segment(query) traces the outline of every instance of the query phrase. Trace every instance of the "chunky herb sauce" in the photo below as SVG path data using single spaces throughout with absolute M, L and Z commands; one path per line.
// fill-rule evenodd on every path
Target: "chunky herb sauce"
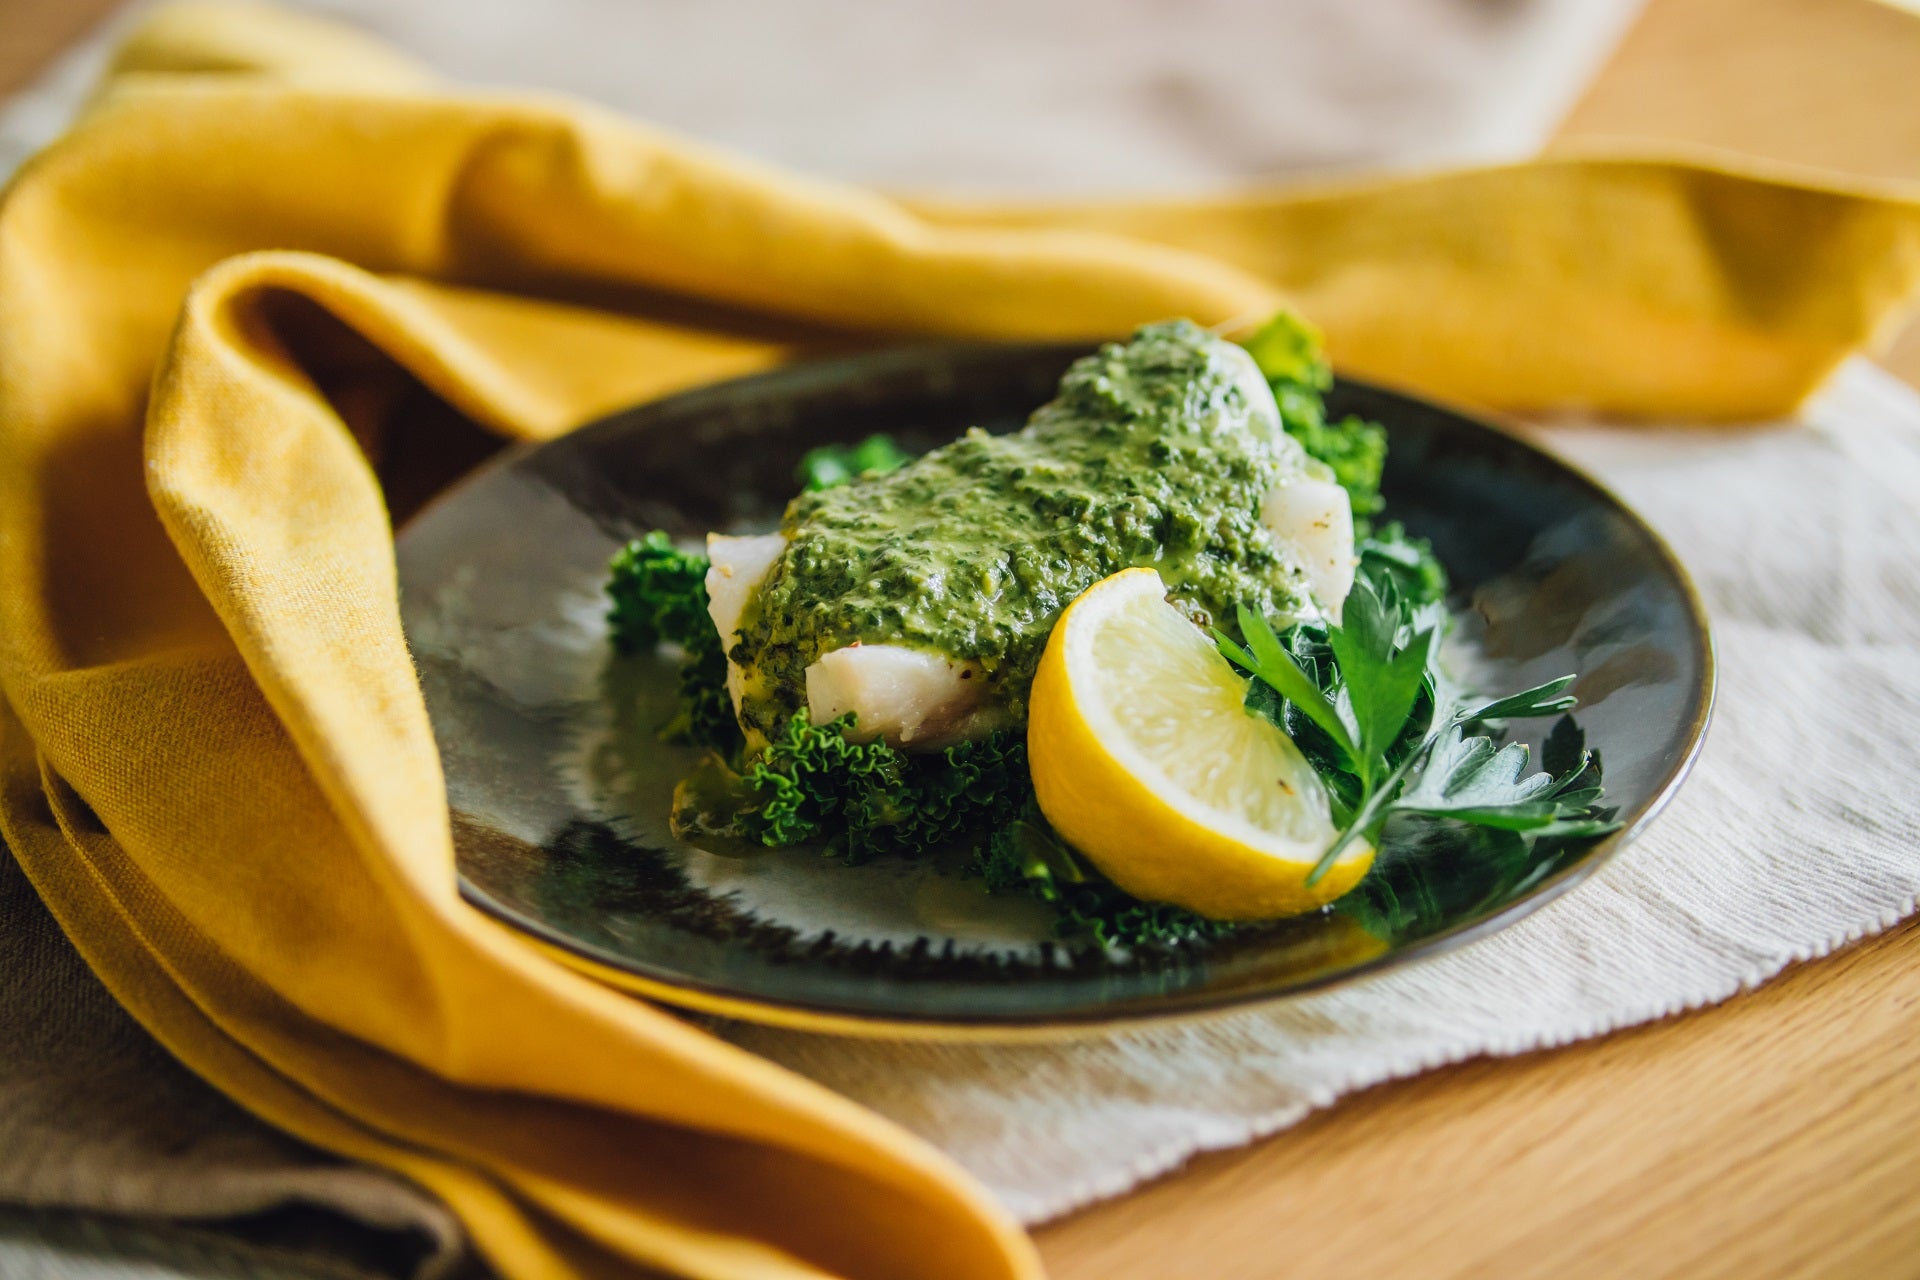
M 1291 554 L 1275 544 L 1259 520 L 1262 498 L 1293 477 L 1328 474 L 1282 429 L 1267 385 L 1245 352 L 1186 321 L 1144 327 L 1127 345 L 1111 344 L 1074 364 L 1052 400 L 1017 434 L 995 437 L 977 429 L 897 471 L 802 495 L 789 506 L 782 530 L 791 540 L 742 622 L 741 640 L 731 655 L 748 673 L 743 722 L 770 735 L 804 704 L 804 668 L 823 654 L 855 642 L 900 644 L 978 661 L 986 673 L 992 701 L 1014 721 L 1024 719 L 1026 693 L 1052 623 L 1076 594 L 1123 567 L 1154 566 L 1195 618 L 1231 626 L 1236 603 L 1278 619 L 1310 609 L 1304 574 Z

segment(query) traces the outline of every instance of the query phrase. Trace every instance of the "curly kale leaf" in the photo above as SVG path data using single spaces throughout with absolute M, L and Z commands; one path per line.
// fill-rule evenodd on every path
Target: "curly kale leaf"
M 1278 312 L 1242 343 L 1270 384 L 1320 393 L 1332 386 L 1332 373 L 1324 354 L 1322 337 L 1316 327 L 1290 311 L 1283 310 Z
M 665 640 L 692 650 L 703 635 L 713 635 L 713 625 L 707 613 L 704 580 L 709 566 L 706 556 L 677 549 L 666 532 L 655 530 L 621 548 L 610 561 L 607 591 L 610 602 L 608 620 L 612 642 L 625 653 L 642 652 Z
M 1284 429 L 1303 446 L 1308 455 L 1327 465 L 1338 482 L 1347 489 L 1358 528 L 1364 529 L 1367 517 L 1379 512 L 1384 505 L 1379 491 L 1387 450 L 1386 432 L 1380 425 L 1350 416 L 1337 423 L 1327 422 L 1322 397 L 1332 384 L 1332 372 L 1324 355 L 1318 331 L 1297 316 L 1282 310 L 1243 343 L 1267 379 L 1278 404 Z
M 663 740 L 713 748 L 731 756 L 743 745 L 726 687 L 726 661 L 722 644 L 708 613 L 704 581 L 709 562 L 705 556 L 677 549 L 667 534 L 657 530 L 627 544 L 614 555 L 608 568 L 609 630 L 614 647 L 626 655 L 648 651 L 663 642 L 678 645 L 684 654 L 678 673 L 678 707 L 661 731 Z
M 832 488 L 867 474 L 882 474 L 896 470 L 912 460 L 912 455 L 901 449 L 891 437 L 885 434 L 875 434 L 855 445 L 825 445 L 809 451 L 802 457 L 795 476 L 805 490 L 813 491 Z
M 817 843 L 852 864 L 888 854 L 912 857 L 974 841 L 973 870 L 992 892 L 1027 892 L 1057 912 L 1055 932 L 1063 938 L 1090 937 L 1106 947 L 1167 949 L 1225 935 L 1233 928 L 1177 907 L 1140 901 L 1123 892 L 1069 850 L 1048 827 L 1034 800 L 1023 738 L 1017 733 L 997 733 L 935 753 L 908 754 L 880 742 L 854 743 L 845 737 L 852 717 L 816 727 L 797 714 L 740 777 L 744 800 L 736 820 L 743 833 L 773 847 Z
M 677 673 L 677 709 L 661 730 L 662 741 L 711 748 L 732 759 L 745 745 L 726 684 L 727 664 L 720 638 L 710 622 L 704 629 L 695 632 L 682 646 L 684 655 Z
M 1223 937 L 1235 931 L 1235 924 L 1215 921 L 1171 904 L 1146 902 L 1126 894 L 1072 851 L 1052 830 L 1033 803 L 1026 804 L 1019 815 L 997 827 L 976 854 L 975 870 L 992 893 L 1023 891 L 1056 910 L 1055 933 L 1064 939 L 1090 937 L 1103 947 L 1131 950 L 1168 950 Z
M 1335 480 L 1348 490 L 1354 517 L 1359 522 L 1381 511 L 1385 505 L 1379 491 L 1387 450 L 1386 432 L 1382 426 L 1349 415 L 1338 423 L 1304 421 L 1286 423 L 1287 432 L 1301 443 L 1309 455 L 1328 465 L 1333 471 Z
M 858 744 L 846 738 L 853 717 L 815 726 L 800 712 L 748 767 L 741 778 L 749 800 L 740 822 L 747 834 L 772 847 L 821 842 L 833 853 L 855 864 L 883 854 L 919 855 L 1012 818 L 1032 793 L 1023 738 L 1002 731 L 934 753 L 908 754 L 879 741 Z
M 826 726 L 811 726 L 804 714 L 796 714 L 743 775 L 744 786 L 756 804 L 742 818 L 750 833 L 765 844 L 778 848 L 841 836 L 857 814 L 871 814 L 907 798 L 896 753 L 882 743 L 854 744 L 844 736 L 850 718 Z

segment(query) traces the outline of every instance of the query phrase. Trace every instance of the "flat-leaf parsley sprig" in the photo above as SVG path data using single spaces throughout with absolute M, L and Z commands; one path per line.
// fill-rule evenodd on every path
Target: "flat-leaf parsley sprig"
M 1598 808 L 1597 770 L 1585 749 L 1561 775 L 1526 771 L 1531 753 L 1521 742 L 1496 745 L 1491 736 L 1467 734 L 1470 725 L 1562 713 L 1575 706 L 1570 675 L 1492 701 L 1469 700 L 1447 678 L 1438 661 L 1445 616 L 1439 604 L 1405 601 L 1389 576 L 1363 573 L 1356 580 L 1338 625 L 1295 628 L 1285 641 L 1266 620 L 1243 606 L 1237 615 L 1244 646 L 1216 629 L 1215 638 L 1222 654 L 1281 700 L 1263 707 L 1284 729 L 1289 705 L 1324 734 L 1332 750 L 1316 752 L 1327 780 L 1340 832 L 1306 880 L 1316 884 L 1351 841 L 1361 837 L 1377 844 L 1381 830 L 1394 815 L 1413 814 L 1539 836 L 1574 837 L 1601 834 L 1620 825 Z

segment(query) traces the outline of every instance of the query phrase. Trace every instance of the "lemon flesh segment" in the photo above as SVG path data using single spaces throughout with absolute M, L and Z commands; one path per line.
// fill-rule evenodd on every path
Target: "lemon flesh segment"
M 1244 707 L 1247 686 L 1200 629 L 1165 599 L 1164 583 L 1152 569 L 1131 569 L 1098 582 L 1074 601 L 1054 628 L 1033 685 L 1029 710 L 1029 755 L 1039 807 L 1058 832 L 1119 886 L 1139 898 L 1176 903 L 1217 919 L 1264 919 L 1316 909 L 1351 889 L 1370 867 L 1374 852 L 1363 842 L 1353 842 L 1316 885 L 1305 879 L 1335 837 L 1328 796 L 1316 773 L 1282 729 Z

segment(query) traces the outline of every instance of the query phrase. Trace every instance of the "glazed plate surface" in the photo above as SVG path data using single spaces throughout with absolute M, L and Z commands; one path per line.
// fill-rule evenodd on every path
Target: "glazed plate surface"
M 1705 730 L 1714 679 L 1705 619 L 1683 571 L 1643 522 L 1599 486 L 1513 435 L 1446 409 L 1361 383 L 1341 382 L 1327 397 L 1330 418 L 1357 412 L 1389 428 L 1388 514 L 1431 541 L 1454 578 L 1453 668 L 1492 696 L 1578 670 L 1579 722 L 1604 761 L 1607 795 L 1625 826 L 1608 838 L 1534 848 L 1485 832 L 1387 848 L 1365 884 L 1329 913 L 1249 929 L 1199 951 L 1123 954 L 1051 937 L 1049 912 L 1021 896 L 989 896 L 960 862 L 878 861 L 850 868 L 809 849 L 693 848 L 667 830 L 669 796 L 698 754 L 656 741 L 674 698 L 674 664 L 668 656 L 615 657 L 606 642 L 602 589 L 607 559 L 625 539 L 657 527 L 685 537 L 773 528 L 807 448 L 885 431 L 918 451 L 974 426 L 1011 430 L 1047 398 L 1078 347 L 940 346 L 791 367 L 654 402 L 487 464 L 412 520 L 398 539 L 402 613 L 443 757 L 463 893 L 475 904 L 601 976 L 682 1007 L 797 1026 L 879 1034 L 1031 1036 L 1210 1010 L 1297 993 L 1417 958 L 1508 924 L 1576 884 L 1649 823 L 1683 778 Z M 1515 725 L 1515 736 L 1538 744 L 1551 722 Z

